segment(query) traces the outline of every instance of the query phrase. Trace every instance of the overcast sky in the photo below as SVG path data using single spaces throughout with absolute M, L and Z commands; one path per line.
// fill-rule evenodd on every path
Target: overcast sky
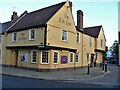
M 118 40 L 118 1 L 120 0 L 100 0 L 102 1 L 94 0 L 69 0 L 73 2 L 73 14 L 75 22 L 76 24 L 76 11 L 80 9 L 81 10 L 84 12 L 84 27 L 88 27 L 93 26 L 102 25 L 104 30 L 107 41 L 107 45 L 108 47 L 112 46 L 113 42 L 116 40 Z M 68 0 L 0 0 L 0 22 L 4 23 L 2 22 L 10 21 L 13 11 L 16 11 L 18 14 L 19 15 L 25 11 L 26 9 L 29 12 L 37 10 L 42 8 L 45 7 L 62 2 Z

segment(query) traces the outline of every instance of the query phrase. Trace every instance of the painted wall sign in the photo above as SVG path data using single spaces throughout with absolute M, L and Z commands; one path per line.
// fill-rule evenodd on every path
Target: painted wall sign
M 18 36 L 18 40 L 26 40 L 27 38 L 25 35 L 25 33 L 21 33 L 20 36 L 19 38 Z
M 61 64 L 67 64 L 68 62 L 68 56 L 61 56 Z
M 59 22 L 60 22 L 66 25 L 70 26 L 71 24 L 68 20 L 64 20 L 61 18 L 59 18 Z

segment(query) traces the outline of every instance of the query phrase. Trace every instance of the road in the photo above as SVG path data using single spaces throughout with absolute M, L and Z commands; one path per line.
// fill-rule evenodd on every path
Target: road
M 55 81 L 45 80 L 41 80 L 26 78 L 17 77 L 4 75 L 2 77 L 2 88 L 117 88 L 117 86 L 113 85 L 96 84 L 84 83 L 78 82 L 80 83 L 76 82 L 78 83 L 73 82 L 75 83 L 69 82 Z

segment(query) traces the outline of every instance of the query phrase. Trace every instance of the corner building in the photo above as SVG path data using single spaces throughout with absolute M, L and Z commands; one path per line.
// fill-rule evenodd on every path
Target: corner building
M 9 28 L 7 28 L 4 35 L 6 39 L 5 42 L 6 48 L 4 56 L 3 65 L 13 66 L 18 67 L 29 68 L 43 70 L 73 68 L 82 67 L 91 64 L 91 65 L 95 62 L 99 63 L 103 62 L 102 54 L 105 50 L 105 45 L 106 41 L 104 33 L 102 26 L 97 26 L 93 27 L 83 28 L 83 12 L 80 10 L 77 11 L 77 26 L 75 26 L 75 24 L 72 13 L 72 2 L 66 1 L 68 2 L 64 2 L 54 5 L 35 11 L 29 13 L 27 12 L 24 13 L 19 17 L 16 20 Z

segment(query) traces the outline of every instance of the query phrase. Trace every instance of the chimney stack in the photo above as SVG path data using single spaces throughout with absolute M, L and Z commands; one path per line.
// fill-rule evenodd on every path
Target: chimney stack
M 78 29 L 82 29 L 83 27 L 83 12 L 80 10 L 78 10 L 77 13 L 77 27 Z
M 13 21 L 17 19 L 18 17 L 17 12 L 14 11 L 12 16 L 11 17 L 11 21 Z

